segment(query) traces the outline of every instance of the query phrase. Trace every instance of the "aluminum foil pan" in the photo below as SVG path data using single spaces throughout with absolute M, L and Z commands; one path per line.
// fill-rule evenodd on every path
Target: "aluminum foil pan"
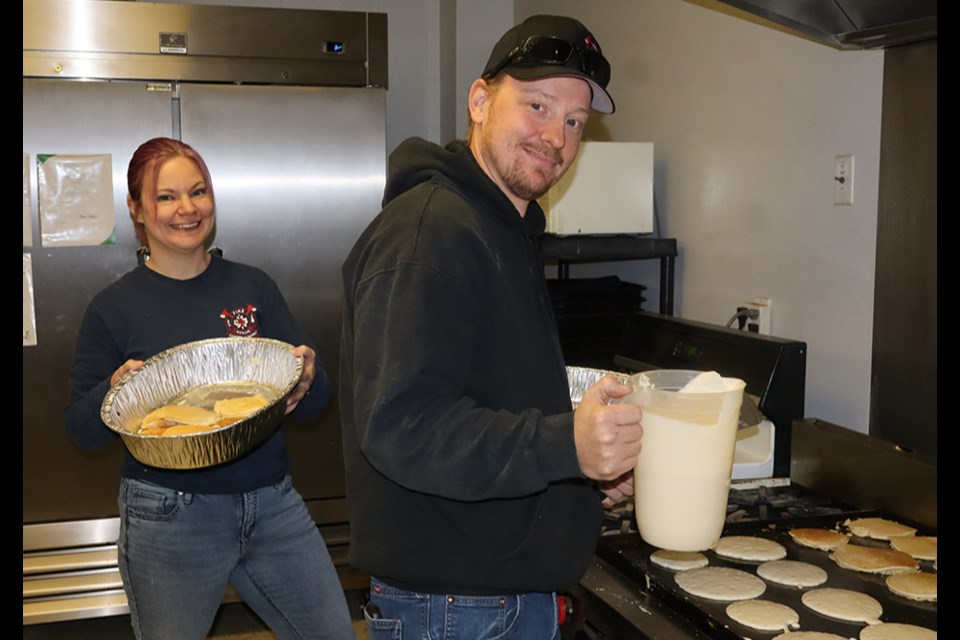
M 592 368 L 568 366 L 566 368 L 571 400 L 574 409 L 578 406 L 586 390 L 601 379 L 605 375 L 610 375 L 625 383 L 629 378 L 629 374 Z
M 162 352 L 147 360 L 140 370 L 126 375 L 108 392 L 101 407 L 101 418 L 110 429 L 118 433 L 134 458 L 147 465 L 168 469 L 196 469 L 220 464 L 239 457 L 265 441 L 279 425 L 285 412 L 286 400 L 300 378 L 303 362 L 291 353 L 292 345 L 277 340 L 258 338 L 220 338 L 187 343 Z M 153 410 L 170 403 L 189 391 L 203 386 L 224 383 L 244 385 L 253 383 L 258 390 L 268 386 L 276 395 L 268 405 L 235 423 L 200 433 L 180 435 L 144 435 L 138 433 L 144 417 Z

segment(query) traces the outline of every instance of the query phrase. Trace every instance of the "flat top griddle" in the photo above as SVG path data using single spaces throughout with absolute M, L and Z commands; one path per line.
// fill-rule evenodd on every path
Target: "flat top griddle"
M 717 602 L 691 595 L 679 588 L 675 581 L 676 572 L 656 565 L 648 559 L 656 548 L 644 542 L 637 532 L 629 532 L 603 536 L 598 547 L 598 555 L 624 574 L 637 582 L 641 589 L 659 597 L 702 629 L 709 637 L 721 640 L 739 640 L 772 637 L 781 632 L 760 631 L 737 623 L 726 614 L 727 602 Z M 786 559 L 807 562 L 823 568 L 828 574 L 828 580 L 817 588 L 832 588 L 847 589 L 870 595 L 881 603 L 883 610 L 881 621 L 911 624 L 937 630 L 937 603 L 912 601 L 888 591 L 883 575 L 864 573 L 841 568 L 829 559 L 829 552 L 805 547 L 795 542 L 787 532 L 791 526 L 839 528 L 850 514 L 839 516 L 821 516 L 797 520 L 791 523 L 736 523 L 725 528 L 724 535 L 754 535 L 776 541 L 787 549 Z M 855 639 L 866 624 L 830 619 L 809 609 L 801 601 L 802 594 L 810 589 L 784 586 L 765 581 L 767 587 L 760 599 L 778 602 L 794 609 L 800 616 L 800 630 L 828 632 Z M 756 568 L 763 563 L 742 561 L 724 558 L 711 551 L 705 551 L 710 566 L 735 568 L 756 575 Z M 853 536 L 849 543 L 888 548 L 887 542 Z M 921 571 L 933 571 L 931 561 L 920 561 Z M 863 512 L 855 517 L 884 516 L 875 512 Z M 936 535 L 920 528 L 917 535 Z

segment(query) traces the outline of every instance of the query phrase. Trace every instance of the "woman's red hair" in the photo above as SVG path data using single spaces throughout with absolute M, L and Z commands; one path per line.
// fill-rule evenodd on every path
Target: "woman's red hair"
M 189 145 L 173 138 L 159 137 L 147 141 L 140 145 L 134 153 L 129 163 L 127 172 L 128 196 L 132 203 L 130 213 L 137 237 L 142 246 L 148 246 L 144 224 L 136 219 L 136 213 L 142 211 L 155 216 L 155 203 L 158 175 L 161 167 L 168 161 L 178 157 L 190 158 L 197 165 L 206 185 L 207 194 L 215 205 L 212 182 L 205 160 Z M 152 193 L 143 193 L 146 184 Z

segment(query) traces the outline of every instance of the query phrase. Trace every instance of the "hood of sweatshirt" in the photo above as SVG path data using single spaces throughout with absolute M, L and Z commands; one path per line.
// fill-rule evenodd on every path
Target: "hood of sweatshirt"
M 504 224 L 517 228 L 527 235 L 536 236 L 543 233 L 546 223 L 544 213 L 536 201 L 530 202 L 526 214 L 521 217 L 513 204 L 502 191 L 481 168 L 466 142 L 457 140 L 443 147 L 420 138 L 410 138 L 402 143 L 391 153 L 388 164 L 388 172 L 382 205 L 384 206 L 402 194 L 425 182 L 435 182 L 444 184 L 460 192 L 468 199 L 482 201 L 484 209 L 493 211 Z

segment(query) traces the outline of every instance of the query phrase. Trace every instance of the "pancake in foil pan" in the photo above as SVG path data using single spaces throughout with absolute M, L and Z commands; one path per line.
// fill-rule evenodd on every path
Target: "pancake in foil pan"
M 101 418 L 108 427 L 119 434 L 133 457 L 147 465 L 169 469 L 196 469 L 224 463 L 243 455 L 265 441 L 279 425 L 285 413 L 287 398 L 299 380 L 302 370 L 302 359 L 291 354 L 292 345 L 276 340 L 260 338 L 220 338 L 187 343 L 164 351 L 147 360 L 140 370 L 126 375 L 107 394 L 101 408 Z M 268 405 L 232 424 L 203 432 L 179 435 L 146 435 L 139 433 L 143 418 L 154 409 L 171 403 L 201 387 L 220 389 L 225 393 L 241 393 L 246 386 L 253 393 L 273 392 Z

